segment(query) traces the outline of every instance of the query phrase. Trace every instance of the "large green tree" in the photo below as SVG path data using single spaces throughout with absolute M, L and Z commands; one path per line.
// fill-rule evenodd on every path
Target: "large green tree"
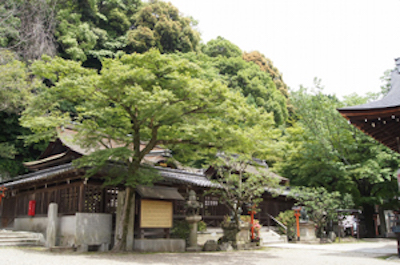
M 200 147 L 215 150 L 221 150 L 242 152 L 260 145 L 265 138 L 260 131 L 268 131 L 273 125 L 272 116 L 263 110 L 247 105 L 239 93 L 233 93 L 219 81 L 210 81 L 203 78 L 203 71 L 198 66 L 183 59 L 178 60 L 168 55 L 161 55 L 156 49 L 146 53 L 127 55 L 120 58 L 103 60 L 103 67 L 100 73 L 84 68 L 78 63 L 57 58 L 34 63 L 32 67 L 35 74 L 50 81 L 53 85 L 38 87 L 38 93 L 23 114 L 22 123 L 36 132 L 37 139 L 53 135 L 54 128 L 74 122 L 77 133 L 76 141 L 83 147 L 96 148 L 107 137 L 124 143 L 122 147 L 99 150 L 79 161 L 78 165 L 90 167 L 88 174 L 96 172 L 111 161 L 118 161 L 126 166 L 115 169 L 122 169 L 118 173 L 105 176 L 108 184 L 124 184 L 126 195 L 121 223 L 122 230 L 117 232 L 116 250 L 125 249 L 127 232 L 126 219 L 129 215 L 131 198 L 134 193 L 134 187 L 138 184 L 147 184 L 152 182 L 152 176 L 142 164 L 143 159 L 156 145 L 173 146 L 187 145 L 186 152 L 197 153 Z M 61 103 L 66 100 L 75 105 L 73 114 L 61 109 Z M 247 129 L 253 130 L 253 141 L 248 140 Z M 145 144 L 144 148 L 140 148 L 140 143 Z
M 279 167 L 282 175 L 291 179 L 291 184 L 315 187 L 323 186 L 329 191 L 338 191 L 342 193 L 348 193 L 352 195 L 357 206 L 362 208 L 368 232 L 372 236 L 374 231 L 373 224 L 374 205 L 380 205 L 382 209 L 396 203 L 394 199 L 398 192 L 397 187 L 395 173 L 398 167 L 399 155 L 390 150 L 355 128 L 344 119 L 335 109 L 345 105 L 333 96 L 324 95 L 321 90 L 311 93 L 305 89 L 301 89 L 292 93 L 291 101 L 298 119 L 297 123 L 286 131 L 287 147 L 284 151 L 284 155 Z M 365 99 L 353 96 L 350 104 L 365 102 Z

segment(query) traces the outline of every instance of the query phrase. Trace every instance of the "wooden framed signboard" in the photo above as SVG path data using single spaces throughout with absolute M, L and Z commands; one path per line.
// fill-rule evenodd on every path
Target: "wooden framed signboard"
M 140 222 L 140 228 L 172 228 L 173 218 L 173 204 L 171 201 L 157 200 L 149 200 L 141 199 Z

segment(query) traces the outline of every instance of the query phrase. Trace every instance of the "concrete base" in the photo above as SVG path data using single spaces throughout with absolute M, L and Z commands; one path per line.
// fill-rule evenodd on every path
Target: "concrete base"
M 200 246 L 196 246 L 192 247 L 193 246 L 186 248 L 186 251 L 189 252 L 198 252 L 202 251 L 202 248 Z
M 313 241 L 317 240 L 315 233 L 315 224 L 312 222 L 309 222 L 305 223 L 300 223 L 300 241 L 304 242 L 305 241 Z
M 181 239 L 135 239 L 134 242 L 134 250 L 142 252 L 185 252 L 186 245 L 185 240 Z
M 95 249 L 92 251 L 105 252 L 109 251 L 109 247 L 110 245 L 106 243 L 102 243 L 104 244 L 96 245 L 95 244 Z M 90 249 L 89 245 L 87 244 L 81 244 L 77 249 L 78 252 L 88 252 Z

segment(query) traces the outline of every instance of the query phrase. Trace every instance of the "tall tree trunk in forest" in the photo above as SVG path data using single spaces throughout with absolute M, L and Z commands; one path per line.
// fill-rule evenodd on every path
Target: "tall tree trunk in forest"
M 112 250 L 114 252 L 127 251 L 131 251 L 133 246 L 133 236 L 134 218 L 135 196 L 135 190 L 131 187 L 126 187 L 125 191 L 123 196 L 119 196 L 118 199 L 122 199 L 122 203 L 118 202 L 117 216 L 116 221 L 115 241 L 114 246 Z

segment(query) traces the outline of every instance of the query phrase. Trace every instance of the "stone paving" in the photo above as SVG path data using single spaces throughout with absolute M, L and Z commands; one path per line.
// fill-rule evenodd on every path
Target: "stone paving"
M 348 242 L 343 243 L 327 244 L 308 244 L 300 243 L 278 244 L 270 244 L 266 246 L 274 248 L 295 249 L 321 250 L 340 252 L 345 252 L 350 253 L 354 252 L 359 253 L 365 253 L 385 255 L 395 255 L 397 252 L 397 241 L 389 239 L 378 239 L 376 240 L 362 240 L 355 242 L 348 243 Z
M 52 253 L 44 249 L 36 248 L 24 248 L 6 247 L 0 248 L 0 254 L 1 264 L 26 265 L 48 264 L 53 265 L 120 265 L 124 264 L 141 265 L 165 265 L 169 264 L 178 265 L 201 265 L 205 264 L 216 265 L 263 265 L 268 264 L 291 265 L 295 264 L 300 265 L 321 264 L 326 265 L 343 265 L 347 264 L 356 265 L 369 265 L 400 264 L 400 259 L 396 258 L 397 248 L 396 241 L 390 240 L 376 242 L 366 242 L 318 245 L 304 244 L 277 244 L 266 247 L 260 250 L 250 251 L 214 252 L 186 253 L 157 253 L 153 254 L 125 253 L 114 254 L 110 253 Z M 390 260 L 386 258 L 393 256 Z

